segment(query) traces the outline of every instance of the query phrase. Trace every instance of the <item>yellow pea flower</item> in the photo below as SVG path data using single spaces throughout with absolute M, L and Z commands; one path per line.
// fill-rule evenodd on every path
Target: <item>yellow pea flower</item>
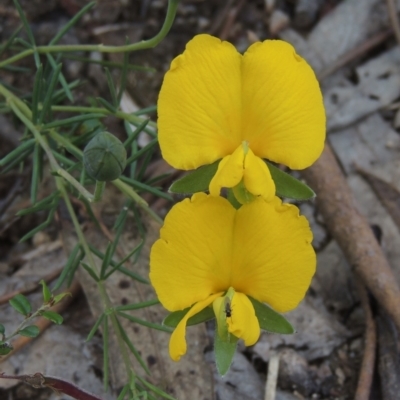
M 305 217 L 299 215 L 298 207 L 283 203 L 276 197 L 269 203 L 260 197 L 236 210 L 226 199 L 197 192 L 191 199 L 187 199 L 175 205 L 167 215 L 158 240 L 153 245 L 150 256 L 150 279 L 163 306 L 170 311 L 176 311 L 191 307 L 172 334 L 169 349 L 171 358 L 177 361 L 186 351 L 185 333 L 187 320 L 215 302 L 214 309 L 218 309 L 222 298 L 228 290 L 235 291 L 231 303 L 231 315 L 227 317 L 228 331 L 237 337 L 242 338 L 246 345 L 252 345 L 259 339 L 260 327 L 252 304 L 247 296 L 266 303 L 278 312 L 286 312 L 295 308 L 303 298 L 315 271 L 316 263 L 315 253 L 311 245 L 312 233 Z
M 275 186 L 268 169 L 262 159 L 267 159 L 294 169 L 304 169 L 316 161 L 323 149 L 325 137 L 325 115 L 322 96 L 315 74 L 305 60 L 297 54 L 291 44 L 278 40 L 268 40 L 254 44 L 242 55 L 229 43 L 205 34 L 197 36 L 187 44 L 186 50 L 172 61 L 170 69 L 165 76 L 158 100 L 158 117 L 159 141 L 163 157 L 169 164 L 178 169 L 189 170 L 221 160 L 216 174 L 212 180 L 209 187 L 211 195 L 218 196 L 222 187 L 234 187 L 242 181 L 249 192 L 270 202 L 275 196 Z

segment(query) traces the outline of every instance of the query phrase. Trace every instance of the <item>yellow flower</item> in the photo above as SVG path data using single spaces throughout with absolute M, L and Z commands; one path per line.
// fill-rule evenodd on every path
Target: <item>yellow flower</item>
M 277 40 L 268 40 L 255 43 L 242 55 L 229 43 L 205 34 L 197 36 L 187 44 L 186 50 L 172 61 L 170 69 L 165 76 L 158 100 L 158 112 L 159 142 L 164 159 L 176 169 L 190 170 L 221 160 L 218 170 L 210 184 L 210 194 L 218 196 L 222 187 L 234 187 L 242 181 L 249 192 L 255 195 L 260 195 L 266 200 L 272 200 L 275 194 L 275 186 L 263 158 L 286 165 L 293 169 L 303 169 L 311 165 L 322 153 L 325 136 L 325 115 L 322 96 L 315 74 L 305 60 L 298 55 L 290 44 Z
M 214 310 L 228 290 L 233 287 L 234 293 L 231 303 L 231 317 L 227 319 L 228 331 L 238 337 L 244 339 L 246 345 L 254 345 L 260 334 L 260 328 L 252 304 L 247 296 L 268 304 L 277 312 L 286 312 L 295 308 L 304 296 L 315 270 L 316 258 L 311 244 L 312 234 L 307 221 L 304 216 L 299 216 L 298 208 L 292 205 L 284 204 L 276 196 L 270 203 L 258 198 L 237 210 L 224 198 L 197 193 L 191 199 L 187 199 L 175 205 L 167 215 L 158 240 L 153 245 L 150 257 L 150 279 L 163 306 L 170 311 L 182 310 L 188 307 L 192 307 L 174 330 L 170 342 L 170 354 L 172 359 L 177 360 L 186 352 L 185 332 L 187 320 L 215 302 Z

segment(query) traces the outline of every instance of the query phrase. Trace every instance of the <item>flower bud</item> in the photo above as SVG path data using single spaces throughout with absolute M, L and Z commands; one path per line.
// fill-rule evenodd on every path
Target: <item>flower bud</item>
M 85 169 L 90 176 L 98 181 L 111 181 L 117 179 L 122 173 L 126 165 L 126 151 L 121 141 L 109 132 L 104 131 L 97 134 L 85 147 L 83 155 L 83 161 Z

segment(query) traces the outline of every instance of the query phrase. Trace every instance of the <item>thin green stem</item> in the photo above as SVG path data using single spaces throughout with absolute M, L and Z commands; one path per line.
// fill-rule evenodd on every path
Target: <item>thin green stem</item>
M 100 201 L 104 192 L 105 188 L 106 182 L 102 181 L 96 181 L 95 191 L 94 193 L 94 197 L 93 201 L 95 202 Z
M 41 146 L 45 152 L 49 160 L 52 170 L 56 173 L 61 176 L 66 180 L 73 186 L 89 201 L 93 201 L 93 195 L 89 192 L 73 177 L 59 165 L 52 152 L 46 140 L 40 133 L 35 126 L 22 112 L 11 99 L 8 103 L 13 111 L 20 119 L 25 125 L 33 134 L 35 139 Z
M 93 254 L 91 251 L 83 233 L 74 209 L 64 186 L 63 182 L 60 178 L 56 178 L 57 186 L 63 198 L 68 210 L 76 232 L 79 242 L 82 247 L 87 258 L 88 263 L 92 269 L 98 273 L 100 270 L 94 260 Z M 127 373 L 131 370 L 130 360 L 127 354 L 126 347 L 121 335 L 114 311 L 109 314 L 112 323 L 123 358 Z M 106 311 L 107 310 L 113 310 L 111 301 L 105 289 L 103 280 L 96 283 L 97 285 Z
M 0 68 L 36 53 L 41 54 L 63 52 L 85 51 L 92 52 L 94 51 L 106 53 L 114 53 L 129 52 L 153 48 L 162 41 L 169 31 L 174 21 L 179 2 L 179 0 L 169 0 L 167 12 L 162 28 L 157 35 L 150 39 L 141 41 L 133 44 L 120 46 L 106 46 L 102 44 L 98 45 L 60 45 L 38 46 L 24 51 L 14 56 L 7 59 L 0 63 Z
M 117 111 L 114 113 L 109 110 L 105 108 L 97 107 L 70 106 L 57 106 L 51 106 L 52 111 L 72 112 L 87 113 L 100 113 L 106 115 L 113 115 L 119 118 L 123 119 L 127 121 L 136 124 L 140 124 L 147 119 L 138 116 L 134 114 L 130 114 L 119 111 Z M 153 121 L 149 121 L 147 125 L 156 128 L 157 124 Z

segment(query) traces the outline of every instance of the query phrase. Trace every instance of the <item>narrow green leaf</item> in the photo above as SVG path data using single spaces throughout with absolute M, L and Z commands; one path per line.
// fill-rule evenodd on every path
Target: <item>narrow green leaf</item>
M 140 157 L 145 153 L 146 153 L 151 149 L 157 144 L 158 144 L 158 139 L 153 139 L 152 141 L 147 144 L 147 145 L 137 152 L 129 157 L 127 160 L 127 165 L 128 165 L 139 158 Z
M 162 331 L 170 333 L 172 332 L 170 328 L 156 323 L 152 323 L 133 316 L 120 311 L 116 311 L 118 315 L 131 321 L 132 322 L 137 323 L 146 327 Z
M 121 391 L 117 399 L 118 400 L 124 400 L 125 396 L 127 393 L 130 387 L 130 385 L 128 384 L 126 384 Z
M 33 205 L 36 203 L 39 184 L 42 167 L 42 152 L 41 147 L 37 142 L 34 147 L 33 158 L 33 164 L 31 180 L 31 202 Z
M 119 179 L 133 187 L 133 188 L 143 190 L 141 191 L 146 191 L 153 194 L 157 196 L 165 199 L 169 201 L 173 201 L 172 197 L 169 195 L 158 189 L 140 182 L 137 180 L 129 178 L 125 176 L 121 175 Z
M 108 68 L 106 66 L 105 70 L 107 81 L 111 97 L 111 104 L 117 109 L 119 105 L 118 102 L 117 98 L 117 94 L 115 86 L 110 72 Z
M 307 200 L 311 199 L 315 197 L 315 192 L 305 184 L 285 172 L 281 171 L 281 170 L 270 163 L 266 162 L 272 177 L 275 183 L 276 187 L 276 196 L 283 197 L 298 200 Z
M 14 40 L 18 34 L 19 34 L 23 27 L 23 25 L 22 25 L 18 27 L 7 40 L 7 42 L 3 45 L 1 46 L 0 51 L 0 56 L 9 49 L 9 48 L 13 43 Z
M 2 171 L 3 175 L 4 174 L 11 170 L 15 167 L 20 164 L 27 158 L 31 155 L 31 151 L 29 150 L 21 154 L 10 162 L 8 164 Z
M 103 376 L 104 390 L 106 393 L 108 389 L 109 373 L 109 336 L 108 317 L 104 318 L 104 319 L 102 335 L 103 335 Z
M 59 314 L 55 312 L 51 311 L 43 311 L 39 314 L 43 317 L 58 325 L 61 325 L 63 321 L 63 317 Z
M 28 139 L 20 145 L 15 149 L 1 159 L 0 160 L 0 167 L 2 167 L 6 165 L 14 160 L 22 154 L 24 154 L 27 152 L 28 156 L 29 155 L 35 144 L 35 139 Z
M 217 171 L 220 160 L 208 165 L 200 167 L 182 178 L 174 182 L 169 189 L 169 192 L 173 193 L 184 194 L 192 194 L 192 193 L 208 191 L 210 182 L 213 177 Z
M 100 275 L 100 279 L 103 280 L 105 275 L 106 270 L 110 263 L 113 256 L 114 251 L 112 251 L 116 248 L 113 245 L 113 243 L 109 242 L 107 246 L 105 254 L 103 258 L 101 268 Z M 114 243 L 118 242 L 117 241 L 117 239 L 115 239 Z
M 0 324 L 0 335 L 4 335 L 5 333 L 5 329 L 4 325 Z
M 231 335 L 232 341 L 230 342 L 224 341 L 220 338 L 216 328 L 215 332 L 214 351 L 215 355 L 215 359 L 218 372 L 223 377 L 228 371 L 230 367 L 236 350 L 237 344 L 238 339 Z
M 61 28 L 55 36 L 49 43 L 49 45 L 54 45 L 78 22 L 80 18 L 92 8 L 96 3 L 97 2 L 91 2 L 86 5 L 78 12 L 73 16 L 70 21 Z
M 55 291 L 59 289 L 62 285 L 65 279 L 69 273 L 72 267 L 76 261 L 78 254 L 81 250 L 80 246 L 78 243 L 73 249 L 71 253 L 68 258 L 63 270 L 60 275 L 55 285 L 53 290 Z
M 31 312 L 31 305 L 29 301 L 25 296 L 21 294 L 17 294 L 16 296 L 9 300 L 10 305 L 18 312 L 21 314 L 25 316 L 29 315 Z
M 27 337 L 36 337 L 38 336 L 40 332 L 39 328 L 35 325 L 31 325 L 24 328 L 18 332 L 19 334 L 19 335 Z
M 74 99 L 72 93 L 66 80 L 62 72 L 60 70 L 59 76 L 58 78 L 63 90 L 66 97 L 72 102 L 74 102 Z M 48 60 L 50 65 L 52 66 L 53 70 L 57 70 L 57 64 L 54 58 L 51 54 L 47 53 L 46 56 Z
M 146 387 L 158 395 L 168 400 L 177 400 L 156 386 L 148 382 L 143 378 L 142 378 L 138 375 L 137 374 L 137 379 Z
M 149 122 L 151 120 L 147 119 L 146 119 L 134 130 L 136 131 L 132 131 L 130 124 L 126 121 L 124 123 L 125 129 L 128 136 L 128 139 L 123 143 L 125 148 L 128 149 L 128 148 L 137 137 L 145 128 Z
M 248 296 L 254 307 L 255 313 L 260 325 L 260 328 L 268 332 L 272 333 L 287 334 L 291 334 L 295 333 L 295 330 L 291 324 L 283 316 L 272 309 L 266 305 Z
M 51 194 L 38 202 L 32 207 L 18 211 L 16 214 L 18 216 L 22 216 L 41 211 L 48 209 L 50 205 L 54 205 L 58 202 L 58 198 L 59 192 L 57 191 Z
M 13 347 L 8 343 L 0 343 L 0 356 L 4 356 L 10 353 L 13 349 Z
M 43 65 L 41 64 L 38 69 L 36 73 L 35 78 L 33 89 L 32 98 L 32 121 L 35 125 L 37 123 L 38 119 L 39 106 L 39 102 L 41 95 L 42 90 L 43 74 Z
M 97 97 L 96 99 L 104 108 L 110 112 L 110 113 L 115 114 L 117 110 L 114 106 L 104 99 L 100 97 Z
M 82 267 L 86 270 L 93 279 L 97 282 L 99 282 L 99 279 L 96 274 L 89 265 L 83 262 L 81 262 Z
M 36 50 L 35 51 L 36 46 L 34 38 L 32 31 L 21 6 L 17 0 L 14 0 L 14 3 L 20 17 L 23 25 L 25 29 L 32 48 L 34 49 L 34 58 L 36 67 L 38 68 L 40 64 L 40 61 L 39 56 Z
M 157 105 L 153 105 L 148 107 L 147 107 L 133 113 L 133 114 L 138 116 L 146 114 L 153 113 L 157 111 Z
M 87 339 L 86 337 L 86 341 L 90 341 L 93 337 L 97 330 L 100 325 L 105 317 L 105 315 L 104 313 L 100 315 L 100 316 L 97 320 L 89 333 Z
M 124 341 L 135 357 L 146 373 L 149 375 L 151 374 L 150 371 L 138 352 L 127 335 L 126 332 L 121 325 L 121 324 L 118 318 L 117 317 L 116 321 L 122 337 Z
M 158 299 L 153 299 L 155 300 L 151 300 L 143 302 L 132 304 L 124 305 L 120 306 L 116 306 L 115 309 L 117 311 L 123 311 L 134 310 L 143 308 L 158 304 L 160 304 L 160 303 Z
M 109 276 L 117 270 L 121 270 L 120 269 L 125 262 L 142 247 L 144 242 L 142 240 L 138 245 L 133 248 L 130 253 L 129 253 L 105 275 L 104 280 L 108 279 Z
M 55 211 L 55 207 L 49 211 L 49 213 L 48 218 L 41 224 L 35 228 L 33 229 L 21 238 L 20 241 L 21 243 L 27 240 L 33 236 L 38 232 L 46 228 L 51 222 L 54 216 Z
M 214 310 L 210 307 L 207 307 L 201 311 L 188 319 L 187 324 L 188 326 L 193 325 L 199 324 L 203 322 L 211 320 L 215 318 Z M 163 324 L 169 327 L 175 328 L 187 313 L 190 309 L 190 307 L 183 310 L 177 311 L 171 313 L 164 319 Z
M 58 127 L 71 125 L 71 124 L 83 121 L 91 120 L 95 118 L 100 118 L 104 117 L 104 115 L 99 113 L 91 113 L 89 114 L 85 114 L 60 120 L 57 120 L 43 125 L 43 129 L 46 130 Z
M 118 107 L 120 103 L 124 92 L 126 88 L 127 79 L 127 75 L 129 59 L 129 52 L 125 52 L 124 55 L 123 63 L 123 67 L 121 72 L 120 85 L 116 101 Z M 125 43 L 126 44 L 130 43 L 129 42 L 128 38 L 126 36 Z
M 41 111 L 39 118 L 39 123 L 42 124 L 45 119 L 46 116 L 51 107 L 52 99 L 53 94 L 59 77 L 60 71 L 61 73 L 62 64 L 58 64 L 54 70 L 53 70 L 46 94 L 44 99 Z
M 42 286 L 42 291 L 43 295 L 44 303 L 48 303 L 51 299 L 52 298 L 52 294 L 45 281 L 43 279 L 39 282 Z

